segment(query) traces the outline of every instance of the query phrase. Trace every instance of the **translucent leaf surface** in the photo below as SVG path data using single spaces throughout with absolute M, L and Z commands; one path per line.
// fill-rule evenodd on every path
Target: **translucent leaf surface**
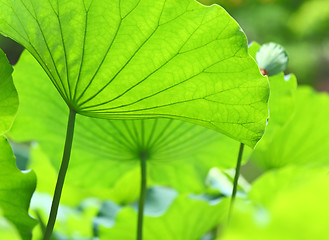
M 1 0 L 0 5 L 0 33 L 12 38 L 27 48 L 40 63 L 67 104 L 81 114 L 96 117 L 114 119 L 163 117 L 176 118 L 196 123 L 221 132 L 253 147 L 263 134 L 267 115 L 268 84 L 266 80 L 259 72 L 257 66 L 248 54 L 246 37 L 236 22 L 220 6 L 205 7 L 193 0 L 163 0 L 159 1 L 145 0 L 105 0 L 86 1 L 78 0 L 68 1 L 64 0 L 54 1 L 34 0 L 30 1 L 20 0 Z
M 0 135 L 7 131 L 10 127 L 17 111 L 18 105 L 18 98 L 17 93 L 12 80 L 11 74 L 13 70 L 7 59 L 7 58 L 3 51 L 0 48 Z
M 192 124 L 176 120 L 163 119 L 127 120 L 114 120 L 94 119 L 82 116 L 78 116 L 72 156 L 66 183 L 70 183 L 82 187 L 90 187 L 101 186 L 107 188 L 113 186 L 114 182 L 126 173 L 139 167 L 140 154 L 147 154 L 148 160 L 150 182 L 173 186 L 182 191 L 201 191 L 203 187 L 203 182 L 208 171 L 211 167 L 218 166 L 224 168 L 234 167 L 239 143 L 214 131 Z M 24 54 L 15 69 L 14 79 L 21 98 L 21 103 L 18 115 L 10 135 L 17 141 L 24 141 L 37 140 L 57 170 L 61 150 L 57 150 L 63 148 L 63 140 L 66 124 L 66 106 L 57 97 L 58 93 L 52 87 L 50 81 L 46 81 L 47 77 L 30 55 Z
M 34 172 L 23 173 L 16 168 L 15 159 L 10 146 L 6 139 L 2 136 L 0 136 L 0 208 L 2 211 L 4 217 L 14 224 L 23 239 L 31 239 L 32 235 L 31 234 L 32 228 L 36 225 L 36 221 L 28 215 L 29 204 L 36 185 L 36 178 Z

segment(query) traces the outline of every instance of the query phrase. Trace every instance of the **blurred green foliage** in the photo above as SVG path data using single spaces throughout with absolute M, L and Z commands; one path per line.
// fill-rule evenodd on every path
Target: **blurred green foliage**
M 249 202 L 238 200 L 231 223 L 224 236 L 221 240 L 274 240 L 278 239 L 287 240 L 329 239 L 328 228 L 329 224 L 327 220 L 329 209 L 327 204 L 329 195 L 323 188 L 323 186 L 328 186 L 329 182 L 328 168 L 318 169 L 293 166 L 277 170 L 273 170 L 266 173 L 254 183 L 249 195 Z
M 222 5 L 238 22 L 248 37 L 249 41 L 256 41 L 263 44 L 271 41 L 279 43 L 285 47 L 289 56 L 290 60 L 288 67 L 288 72 L 295 72 L 300 84 L 311 84 L 316 86 L 325 90 L 329 90 L 329 81 L 328 77 L 329 73 L 329 1 L 325 0 L 198 0 L 206 5 L 215 4 Z

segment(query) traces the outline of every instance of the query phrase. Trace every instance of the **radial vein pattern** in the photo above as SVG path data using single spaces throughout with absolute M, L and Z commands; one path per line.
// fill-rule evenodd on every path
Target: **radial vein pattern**
M 262 77 L 255 62 L 248 54 L 246 37 L 236 22 L 219 6 L 206 7 L 192 0 L 63 0 L 0 0 L 0 32 L 16 40 L 28 49 L 43 67 L 67 104 L 81 114 L 96 117 L 113 119 L 134 118 L 168 117 L 182 119 L 214 129 L 252 146 L 259 140 L 263 133 L 267 116 L 268 85 L 266 79 Z

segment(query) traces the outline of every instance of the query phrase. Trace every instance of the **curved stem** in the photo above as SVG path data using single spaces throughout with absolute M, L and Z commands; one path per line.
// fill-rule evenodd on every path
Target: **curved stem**
M 240 171 L 242 158 L 244 148 L 244 144 L 242 143 L 241 142 L 240 147 L 237 162 L 235 174 L 234 178 L 232 194 L 231 199 L 229 210 L 229 212 L 228 219 L 230 220 L 231 215 L 233 206 L 237 191 L 238 184 L 238 180 L 240 175 Z
M 63 155 L 62 161 L 57 181 L 53 199 L 49 218 L 44 237 L 43 240 L 48 240 L 52 237 L 51 236 L 55 223 L 60 200 L 65 178 L 69 162 L 71 152 L 73 137 L 75 121 L 76 112 L 70 108 L 70 112 L 68 121 L 66 137 Z
M 143 225 L 144 209 L 146 193 L 146 162 L 147 156 L 144 156 L 144 154 L 141 154 L 140 158 L 141 162 L 141 182 L 140 195 L 138 209 L 138 217 L 137 236 L 137 240 L 142 240 L 143 232 Z

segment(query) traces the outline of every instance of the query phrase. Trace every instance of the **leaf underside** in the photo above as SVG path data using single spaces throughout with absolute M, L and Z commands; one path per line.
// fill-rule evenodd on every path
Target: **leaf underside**
M 167 119 L 121 120 L 111 120 L 90 118 L 78 115 L 72 152 L 72 157 L 66 183 L 88 188 L 96 186 L 110 188 L 121 177 L 130 171 L 139 167 L 140 155 L 143 154 L 147 156 L 150 180 L 158 184 L 165 184 L 176 188 L 181 191 L 201 191 L 204 179 L 210 168 L 217 166 L 223 168 L 234 168 L 236 156 L 232 152 L 237 152 L 239 143 L 225 136 L 200 126 L 177 120 Z M 16 120 L 10 133 L 10 137 L 19 142 L 30 141 L 38 141 L 43 150 L 50 159 L 55 168 L 59 169 L 60 149 L 63 149 L 63 139 L 65 135 L 66 122 L 65 118 L 67 113 L 65 104 L 58 99 L 58 94 L 49 81 L 45 81 L 47 77 L 41 68 L 28 52 L 24 52 L 15 68 L 14 75 L 15 83 L 20 96 L 20 105 Z
M 219 131 L 253 147 L 262 136 L 268 114 L 267 108 L 268 86 L 266 79 L 262 77 L 253 59 L 248 55 L 246 37 L 236 22 L 219 6 L 204 7 L 193 0 L 163 0 L 159 1 L 143 0 L 76 0 L 72 1 L 60 0 L 33 0 L 29 1 L 17 0 L 1 0 L 0 5 L 0 33 L 10 37 L 20 43 L 29 50 L 42 66 L 67 104 L 81 114 L 93 117 L 116 119 L 127 119 L 163 117 L 181 119 Z

